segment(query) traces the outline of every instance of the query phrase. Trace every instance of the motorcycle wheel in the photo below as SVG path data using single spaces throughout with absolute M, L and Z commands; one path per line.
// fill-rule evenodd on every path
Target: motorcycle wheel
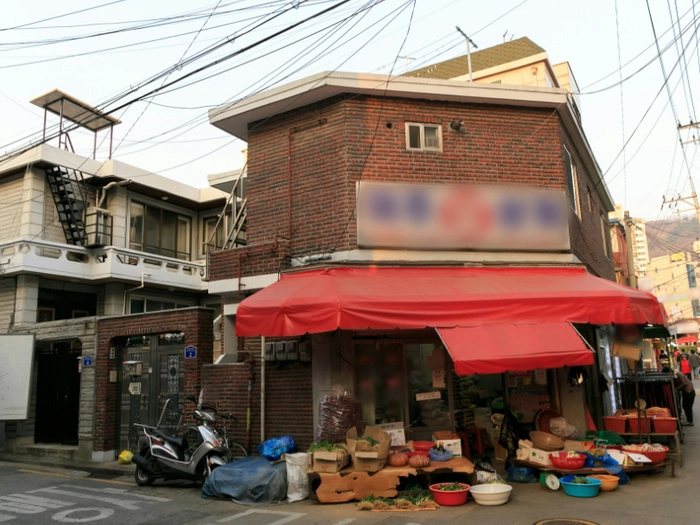
M 147 472 L 143 470 L 136 464 L 135 476 L 135 480 L 138 486 L 148 486 L 153 484 L 156 478 L 152 476 Z M 143 449 L 141 455 L 145 458 L 151 460 L 151 455 L 149 449 Z
M 140 486 L 148 486 L 153 484 L 156 478 L 151 476 L 151 475 L 141 469 L 140 467 L 136 466 L 135 475 L 135 479 L 136 483 Z
M 195 481 L 195 484 L 200 487 L 204 485 L 208 477 L 219 465 L 217 464 L 212 464 L 210 467 L 209 464 L 208 457 L 204 457 L 200 462 L 197 468 L 197 477 Z

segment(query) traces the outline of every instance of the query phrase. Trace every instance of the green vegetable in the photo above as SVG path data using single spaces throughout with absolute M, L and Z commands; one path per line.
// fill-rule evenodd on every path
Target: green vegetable
M 371 447 L 378 445 L 379 445 L 379 441 L 370 436 L 363 436 L 358 438 L 357 437 L 358 441 L 365 441 L 369 443 Z
M 325 439 L 311 444 L 309 448 L 309 452 L 322 451 L 327 451 L 331 452 L 334 451 L 340 451 L 345 449 L 337 445 L 332 443 L 329 440 Z
M 591 484 L 591 481 L 589 480 L 585 477 L 581 476 L 577 476 L 572 479 L 571 483 L 580 484 Z
M 465 489 L 457 482 L 453 482 L 451 483 L 443 483 L 437 486 L 436 489 L 442 491 L 457 491 Z

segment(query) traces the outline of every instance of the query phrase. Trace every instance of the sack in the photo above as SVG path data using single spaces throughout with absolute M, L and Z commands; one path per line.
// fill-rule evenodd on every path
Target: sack
M 132 452 L 128 450 L 124 450 L 119 454 L 118 459 L 118 463 L 123 464 L 131 464 L 132 462 L 133 454 Z
M 257 448 L 258 452 L 265 458 L 270 461 L 276 461 L 280 459 L 283 454 L 291 453 L 296 451 L 296 444 L 294 438 L 291 436 L 281 436 L 283 437 L 273 438 L 262 443 Z
M 290 502 L 300 501 L 304 499 L 308 498 L 310 491 L 307 471 L 309 464 L 309 453 L 293 453 L 291 454 L 286 454 L 287 484 L 287 497 Z

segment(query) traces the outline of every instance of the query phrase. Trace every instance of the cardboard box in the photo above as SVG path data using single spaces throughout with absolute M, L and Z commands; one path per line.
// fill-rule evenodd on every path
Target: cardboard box
M 446 449 L 450 449 L 453 453 L 453 457 L 462 457 L 461 439 L 438 440 L 434 439 L 434 440 L 437 445 L 441 445 Z
M 375 472 L 381 470 L 386 464 L 391 444 L 391 438 L 388 433 L 377 427 L 366 427 L 363 436 L 368 436 L 378 441 L 377 445 L 371 446 L 366 440 L 358 440 L 357 431 L 353 426 L 346 434 L 347 443 L 347 447 L 353 461 L 353 470 L 361 472 Z
M 397 446 L 406 444 L 404 426 L 403 422 L 393 422 L 395 423 L 390 423 L 378 425 L 378 427 L 386 432 L 391 438 L 391 446 Z
M 350 456 L 347 451 L 327 451 L 317 451 L 312 453 L 312 469 L 314 472 L 337 473 L 350 463 Z
M 552 463 L 549 457 L 550 452 L 539 449 L 533 448 L 529 448 L 527 455 L 527 460 L 544 466 L 552 466 Z

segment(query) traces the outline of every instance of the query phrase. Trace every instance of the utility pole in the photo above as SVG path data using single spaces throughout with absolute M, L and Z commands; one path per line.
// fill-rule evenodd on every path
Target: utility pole
M 692 177 L 688 175 L 691 191 L 691 195 L 688 197 L 681 197 L 680 194 L 677 198 L 669 199 L 667 200 L 665 196 L 662 203 L 662 209 L 665 204 L 672 204 L 678 202 L 683 202 L 690 203 L 695 212 L 698 223 L 700 226 L 700 206 Z M 679 132 L 686 129 L 699 127 L 700 123 L 695 123 L 691 121 L 688 125 L 682 125 L 678 124 L 677 128 Z M 681 141 L 681 145 L 683 146 L 690 143 L 696 142 L 700 139 L 693 139 L 685 142 Z M 686 212 L 691 210 L 682 210 Z
M 459 26 L 455 26 L 456 30 L 463 36 L 465 37 L 466 41 L 467 56 L 468 64 L 468 68 L 469 82 L 472 82 L 472 68 L 470 52 L 470 44 L 474 46 L 475 49 L 478 49 L 478 46 L 471 40 L 469 36 L 460 29 Z
M 405 72 L 407 73 L 409 69 L 408 64 L 409 64 L 409 60 L 416 60 L 416 58 L 414 57 L 410 57 L 406 55 L 402 55 L 404 56 L 400 56 L 397 58 L 403 58 L 405 61 Z

